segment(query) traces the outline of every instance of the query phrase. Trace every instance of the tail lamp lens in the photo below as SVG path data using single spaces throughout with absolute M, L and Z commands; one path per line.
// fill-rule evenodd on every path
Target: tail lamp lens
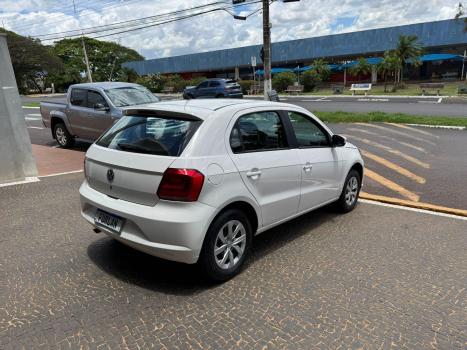
M 181 201 L 190 202 L 197 201 L 204 182 L 204 175 L 198 171 L 193 169 L 181 169 L 169 168 L 164 173 L 157 192 L 158 197 L 161 199 L 176 201 Z

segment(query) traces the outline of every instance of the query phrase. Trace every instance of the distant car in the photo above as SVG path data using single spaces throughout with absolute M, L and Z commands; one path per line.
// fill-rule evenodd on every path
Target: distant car
M 306 109 L 293 105 L 274 102 L 223 99 L 206 101 L 170 101 L 128 109 L 120 120 L 89 148 L 85 157 L 85 179 L 80 189 L 82 215 L 94 228 L 131 247 L 158 257 L 190 264 L 198 262 L 206 274 L 214 280 L 226 280 L 239 272 L 252 243 L 252 237 L 290 219 L 332 202 L 343 212 L 351 212 L 357 203 L 363 176 L 364 164 L 358 149 L 343 137 L 332 133 L 327 126 Z
M 156 102 L 161 100 L 144 87 L 137 84 L 114 82 L 104 82 L 100 83 L 88 83 L 71 85 L 68 90 L 66 103 L 46 102 L 40 102 L 40 110 L 44 126 L 52 129 L 52 135 L 61 147 L 68 148 L 72 146 L 76 137 L 77 138 L 94 141 L 117 120 L 122 117 L 122 112 L 125 107 Z
M 201 83 L 196 86 L 189 86 L 184 89 L 183 96 L 184 99 L 209 98 L 243 98 L 242 88 L 235 80 L 223 79 L 219 78 L 217 79 L 209 79 Z

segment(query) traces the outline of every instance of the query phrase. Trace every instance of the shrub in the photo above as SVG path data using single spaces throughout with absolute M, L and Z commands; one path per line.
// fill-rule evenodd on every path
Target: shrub
M 258 81 L 250 80 L 240 80 L 242 81 L 238 81 L 238 82 L 242 89 L 243 94 L 247 94 L 247 90 L 250 90 L 252 85 L 255 85 L 253 84 L 258 83 Z
M 308 70 L 310 71 L 305 71 L 302 75 L 301 79 L 304 87 L 304 91 L 306 92 L 310 92 L 314 90 L 319 82 L 321 81 L 320 76 L 315 70 Z
M 294 73 L 290 72 L 280 72 L 282 73 L 275 74 L 272 80 L 272 84 L 273 88 L 274 89 L 279 92 L 282 92 L 287 89 L 288 86 L 293 85 L 293 84 L 296 80 L 296 76 Z
M 136 82 L 136 83 L 141 85 L 147 88 L 152 92 L 161 92 L 165 84 L 166 79 L 167 78 L 163 76 L 158 74 L 149 74 L 151 75 L 141 76 L 137 77 Z

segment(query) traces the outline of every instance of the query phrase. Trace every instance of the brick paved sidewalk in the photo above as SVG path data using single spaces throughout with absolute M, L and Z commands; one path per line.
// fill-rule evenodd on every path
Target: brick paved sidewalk
M 39 176 L 45 176 L 55 174 L 78 171 L 83 169 L 84 153 L 80 151 L 65 149 L 36 145 L 32 144 L 32 151 L 35 158 Z

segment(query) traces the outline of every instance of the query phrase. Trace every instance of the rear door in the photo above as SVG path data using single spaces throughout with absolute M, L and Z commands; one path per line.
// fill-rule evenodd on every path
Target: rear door
M 164 172 L 181 153 L 202 122 L 198 119 L 189 115 L 159 112 L 159 114 L 150 116 L 129 116 L 119 119 L 88 151 L 86 155 L 86 177 L 90 187 L 113 198 L 150 206 L 154 206 L 158 201 L 157 190 Z
M 335 149 L 331 147 L 330 136 L 326 130 L 316 121 L 311 117 L 301 113 L 291 111 L 286 113 L 296 139 L 296 145 L 301 167 L 301 196 L 299 210 L 300 212 L 308 210 L 338 197 L 339 182 L 338 181 L 341 170 L 342 163 L 339 158 L 339 154 Z
M 275 111 L 260 111 L 241 115 L 236 118 L 230 134 L 230 154 L 245 184 L 260 205 L 262 212 L 263 222 L 265 226 L 272 224 L 296 214 L 298 209 L 300 193 L 300 166 L 296 150 L 290 149 L 281 115 Z

